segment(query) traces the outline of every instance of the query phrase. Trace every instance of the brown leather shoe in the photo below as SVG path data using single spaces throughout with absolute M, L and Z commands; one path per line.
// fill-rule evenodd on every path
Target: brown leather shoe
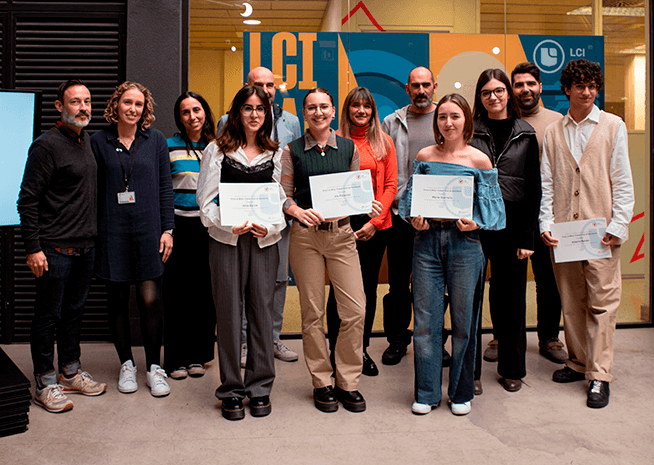
M 477 396 L 483 394 L 483 389 L 482 385 L 481 380 L 475 380 L 474 383 L 474 395 Z
M 522 385 L 522 381 L 519 379 L 514 379 L 500 378 L 499 383 L 503 386 L 506 391 L 511 392 L 516 392 L 520 390 Z
M 498 362 L 498 342 L 496 339 L 492 339 L 489 343 L 483 354 L 483 359 L 488 362 Z
M 562 364 L 568 359 L 568 355 L 566 351 L 562 342 L 557 338 L 553 338 L 546 341 L 539 341 L 539 353 L 549 360 L 555 363 Z

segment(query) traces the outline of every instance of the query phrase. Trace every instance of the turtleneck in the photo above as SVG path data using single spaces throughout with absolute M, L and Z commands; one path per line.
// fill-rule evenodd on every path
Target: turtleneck
M 353 141 L 354 140 L 365 140 L 366 136 L 366 133 L 369 126 L 369 124 L 364 125 L 366 126 L 358 126 L 352 125 L 350 129 L 350 135 Z
M 520 109 L 522 117 L 529 117 L 537 115 L 540 109 L 540 104 L 536 105 L 532 109 L 528 110 L 521 107 Z

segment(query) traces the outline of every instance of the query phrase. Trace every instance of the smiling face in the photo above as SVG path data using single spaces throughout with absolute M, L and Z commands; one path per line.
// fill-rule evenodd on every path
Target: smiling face
M 463 138 L 463 134 L 466 120 L 463 111 L 456 103 L 450 101 L 441 104 L 438 109 L 437 119 L 438 129 L 444 140 L 452 141 Z
M 590 82 L 578 83 L 574 83 L 571 88 L 564 89 L 566 94 L 569 98 L 570 106 L 570 111 L 582 118 L 589 114 L 592 109 L 594 102 L 597 97 L 599 90 L 594 80 Z
M 143 113 L 145 102 L 144 94 L 136 88 L 131 88 L 124 92 L 119 101 L 117 110 L 119 123 L 130 125 L 136 125 L 139 121 Z
M 420 67 L 412 70 L 409 76 L 409 82 L 406 84 L 405 89 L 411 100 L 413 108 L 410 110 L 418 113 L 422 111 L 427 112 L 431 111 L 434 93 L 437 87 L 429 70 L 425 68 Z
M 196 99 L 192 97 L 188 97 L 180 103 L 180 119 L 186 130 L 187 134 L 191 140 L 194 140 L 194 136 L 200 136 L 205 120 L 205 112 L 200 102 Z
M 304 118 L 313 132 L 321 132 L 329 129 L 331 122 L 334 118 L 335 114 L 335 109 L 328 94 L 321 92 L 314 92 L 306 96 L 303 112 Z
M 240 116 L 246 136 L 256 135 L 257 131 L 264 125 L 266 110 L 266 103 L 261 100 L 255 93 L 246 100 L 240 110 Z
M 536 107 L 539 103 L 542 90 L 542 84 L 536 81 L 532 74 L 528 73 L 522 73 L 513 75 L 513 81 L 512 88 L 518 105 L 521 109 L 530 110 Z
M 61 114 L 62 120 L 65 125 L 76 132 L 80 132 L 82 128 L 89 124 L 91 116 L 91 96 L 88 88 L 82 85 L 75 85 L 67 88 L 63 95 L 63 103 L 59 100 L 55 101 L 55 107 Z
M 480 93 L 482 103 L 487 111 L 490 119 L 506 119 L 508 116 L 507 108 L 508 98 L 508 90 L 504 83 L 496 79 L 492 79 L 483 86 Z
M 357 101 L 352 103 L 349 108 L 349 117 L 352 124 L 356 126 L 361 127 L 366 126 L 370 121 L 372 113 L 372 108 L 370 104 L 362 100 Z

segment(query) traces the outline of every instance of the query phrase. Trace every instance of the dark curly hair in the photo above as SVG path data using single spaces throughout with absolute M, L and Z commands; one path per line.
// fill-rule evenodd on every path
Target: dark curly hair
M 249 96 L 256 95 L 260 99 L 265 109 L 265 113 L 264 122 L 257 132 L 256 137 L 256 143 L 258 147 L 264 150 L 277 151 L 279 144 L 277 141 L 273 141 L 270 137 L 272 130 L 272 116 L 268 98 L 263 88 L 251 85 L 246 85 L 238 91 L 233 100 L 229 111 L 227 120 L 222 135 L 218 138 L 216 142 L 220 150 L 224 153 L 233 151 L 240 147 L 245 145 L 247 141 L 241 118 L 241 110 Z
M 136 89 L 144 95 L 144 105 L 142 115 L 137 125 L 142 129 L 146 129 L 154 122 L 155 118 L 153 112 L 153 108 L 155 104 L 154 100 L 150 92 L 146 87 L 139 83 L 130 81 L 126 81 L 118 86 L 110 98 L 107 102 L 107 106 L 104 112 L 104 116 L 107 121 L 114 124 L 118 123 L 118 104 L 123 94 L 130 89 Z
M 569 97 L 566 92 L 570 90 L 574 84 L 581 84 L 594 82 L 596 84 L 598 92 L 602 90 L 604 82 L 604 78 L 601 67 L 596 63 L 582 58 L 570 61 L 562 70 L 560 79 L 562 92 L 564 92 L 569 101 Z

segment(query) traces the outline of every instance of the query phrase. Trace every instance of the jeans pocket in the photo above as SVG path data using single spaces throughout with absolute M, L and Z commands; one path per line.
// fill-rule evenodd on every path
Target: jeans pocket
M 475 230 L 473 231 L 469 231 L 463 232 L 465 231 L 460 231 L 464 238 L 468 241 L 474 243 L 480 243 L 479 234 L 479 230 Z

